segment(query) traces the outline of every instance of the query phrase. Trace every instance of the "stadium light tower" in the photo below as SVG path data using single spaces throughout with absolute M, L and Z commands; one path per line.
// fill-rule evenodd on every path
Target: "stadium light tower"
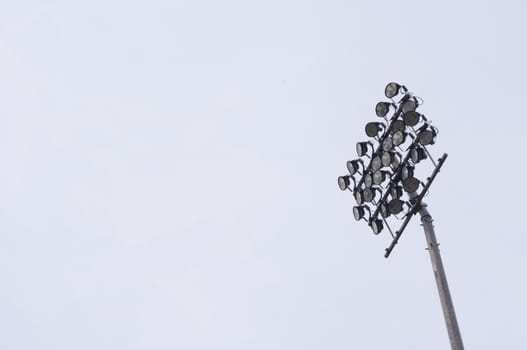
M 357 203 L 353 208 L 354 218 L 358 221 L 364 220 L 371 228 L 374 234 L 378 235 L 386 228 L 392 236 L 392 242 L 386 250 L 384 256 L 388 258 L 413 216 L 419 214 L 422 222 L 446 325 L 452 350 L 464 350 L 463 344 L 437 241 L 431 216 L 423 199 L 448 156 L 445 152 L 436 162 L 426 147 L 435 144 L 438 131 L 425 116 L 416 111 L 423 101 L 415 96 L 404 86 L 392 81 L 385 87 L 385 96 L 391 101 L 382 101 L 376 104 L 375 113 L 382 121 L 368 123 L 365 128 L 366 135 L 373 140 L 357 143 L 356 150 L 359 158 L 346 162 L 349 174 L 338 177 L 339 188 L 344 191 L 348 190 L 352 192 Z M 432 162 L 433 169 L 424 183 L 415 176 L 416 170 L 426 158 Z M 389 223 L 389 219 L 394 224 L 400 223 L 399 228 L 394 232 Z

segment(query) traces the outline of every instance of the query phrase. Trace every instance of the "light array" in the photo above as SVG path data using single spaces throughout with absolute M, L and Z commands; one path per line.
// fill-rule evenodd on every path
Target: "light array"
M 375 235 L 381 233 L 384 228 L 388 229 L 393 238 L 392 244 L 386 250 L 385 256 L 388 257 L 412 216 L 418 211 L 421 201 L 446 158 L 446 153 L 435 164 L 427 148 L 435 143 L 438 131 L 425 116 L 416 111 L 423 101 L 414 96 L 405 86 L 392 82 L 385 87 L 385 96 L 390 100 L 379 102 L 375 107 L 375 112 L 380 121 L 366 123 L 365 132 L 371 140 L 356 143 L 356 151 L 359 158 L 347 162 L 348 174 L 337 178 L 340 190 L 350 190 L 353 194 L 357 205 L 352 208 L 355 220 L 367 222 Z M 425 159 L 430 159 L 435 167 L 425 184 L 414 175 L 416 167 Z M 388 223 L 394 220 L 403 221 L 398 230 L 394 233 Z

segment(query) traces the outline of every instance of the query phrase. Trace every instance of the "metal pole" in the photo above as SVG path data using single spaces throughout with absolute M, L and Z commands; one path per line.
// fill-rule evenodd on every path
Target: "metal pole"
M 429 252 L 440 299 L 444 317 L 452 350 L 462 350 L 464 349 L 460 332 L 455 313 L 453 302 L 450 293 L 444 268 L 442 262 L 439 249 L 434 230 L 433 221 L 425 203 L 421 202 L 419 213 L 421 217 L 422 224 L 427 242 L 427 249 Z

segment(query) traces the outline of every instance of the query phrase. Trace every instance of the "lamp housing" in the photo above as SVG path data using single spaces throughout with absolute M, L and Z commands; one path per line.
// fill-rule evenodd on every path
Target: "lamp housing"
M 386 127 L 384 123 L 376 122 L 368 122 L 365 127 L 365 131 L 366 135 L 370 137 L 374 137 L 378 135 L 381 131 L 385 129 L 385 127 Z
M 377 185 L 381 185 L 387 178 L 389 178 L 390 173 L 387 171 L 379 170 L 375 172 L 374 172 L 372 177 L 373 183 L 373 184 Z
M 371 167 L 372 171 L 376 171 L 382 168 L 382 160 L 380 155 L 375 155 L 377 156 L 374 156 L 371 162 Z
M 366 173 L 365 173 L 363 177 L 363 182 L 366 188 L 368 188 L 372 186 L 373 184 L 373 177 L 371 172 L 370 171 Z
M 420 144 L 424 146 L 429 145 L 433 145 L 435 142 L 436 137 L 438 133 L 438 129 L 432 126 L 426 125 L 421 128 L 420 129 L 417 135 L 417 140 Z M 429 126 L 430 128 L 427 127 Z
M 392 104 L 388 102 L 378 102 L 375 108 L 376 114 L 379 117 L 385 117 L 388 113 Z
M 392 136 L 392 141 L 394 146 L 398 146 L 404 143 L 406 139 L 407 133 L 399 130 L 400 131 L 395 131 Z
M 388 203 L 388 209 L 390 213 L 396 215 L 403 211 L 403 204 L 404 202 L 397 198 L 393 199 Z
M 374 234 L 378 235 L 383 229 L 383 221 L 380 219 L 370 219 L 370 225 L 372 229 Z
M 426 152 L 423 147 L 417 146 L 410 150 L 410 156 L 412 160 L 413 163 L 416 164 L 423 160 L 427 158 L 427 156 Z
M 386 85 L 385 90 L 385 96 L 388 98 L 392 98 L 399 94 L 399 93 L 401 90 L 405 91 L 406 89 L 405 87 L 400 85 L 400 84 L 394 82 L 390 82 L 390 83 Z
M 356 150 L 359 157 L 367 156 L 368 152 L 368 148 L 371 147 L 373 151 L 373 146 L 371 142 L 367 141 L 363 142 L 358 142 L 356 145 Z
M 419 122 L 421 118 L 425 119 L 424 116 L 423 116 L 414 110 L 413 110 L 406 112 L 403 116 L 403 120 L 405 124 L 411 127 L 416 126 Z
M 365 219 L 366 209 L 369 213 L 370 212 L 369 208 L 366 206 L 354 206 L 353 209 L 353 213 L 355 220 L 360 221 L 361 219 Z
M 338 185 L 340 189 L 341 190 L 343 191 L 349 188 L 351 181 L 349 180 L 353 180 L 354 181 L 353 177 L 346 175 L 347 176 L 342 176 L 338 177 Z
M 417 191 L 419 187 L 420 181 L 414 177 L 408 177 L 407 179 L 403 180 L 403 187 L 406 192 L 411 193 L 415 192 Z
M 403 120 L 399 119 L 392 121 L 391 128 L 392 132 L 400 131 L 404 131 L 406 126 Z
M 353 175 L 359 171 L 359 165 L 361 165 L 363 170 L 364 170 L 364 164 L 362 160 L 360 159 L 354 159 L 356 160 L 352 160 L 348 161 L 346 165 L 348 170 L 351 175 Z
M 407 164 L 402 167 L 400 172 L 401 180 L 405 180 L 408 178 L 413 177 L 415 167 Z
M 382 142 L 382 150 L 386 152 L 391 150 L 393 147 L 393 142 L 392 137 L 388 136 Z
M 416 98 L 414 97 L 408 97 L 403 103 L 402 101 L 401 110 L 403 117 L 407 112 L 414 111 L 415 111 L 419 105 L 419 104 Z

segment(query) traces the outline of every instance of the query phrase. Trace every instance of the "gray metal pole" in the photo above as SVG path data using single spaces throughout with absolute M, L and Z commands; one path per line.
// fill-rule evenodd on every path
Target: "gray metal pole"
M 439 246 L 437 242 L 434 230 L 433 221 L 425 203 L 421 202 L 419 213 L 421 217 L 422 224 L 427 242 L 427 249 L 429 252 L 433 268 L 435 278 L 438 290 L 444 317 L 452 350 L 463 350 L 464 348 L 460 332 L 455 313 L 453 302 L 450 293 L 446 277 L 439 250 Z

